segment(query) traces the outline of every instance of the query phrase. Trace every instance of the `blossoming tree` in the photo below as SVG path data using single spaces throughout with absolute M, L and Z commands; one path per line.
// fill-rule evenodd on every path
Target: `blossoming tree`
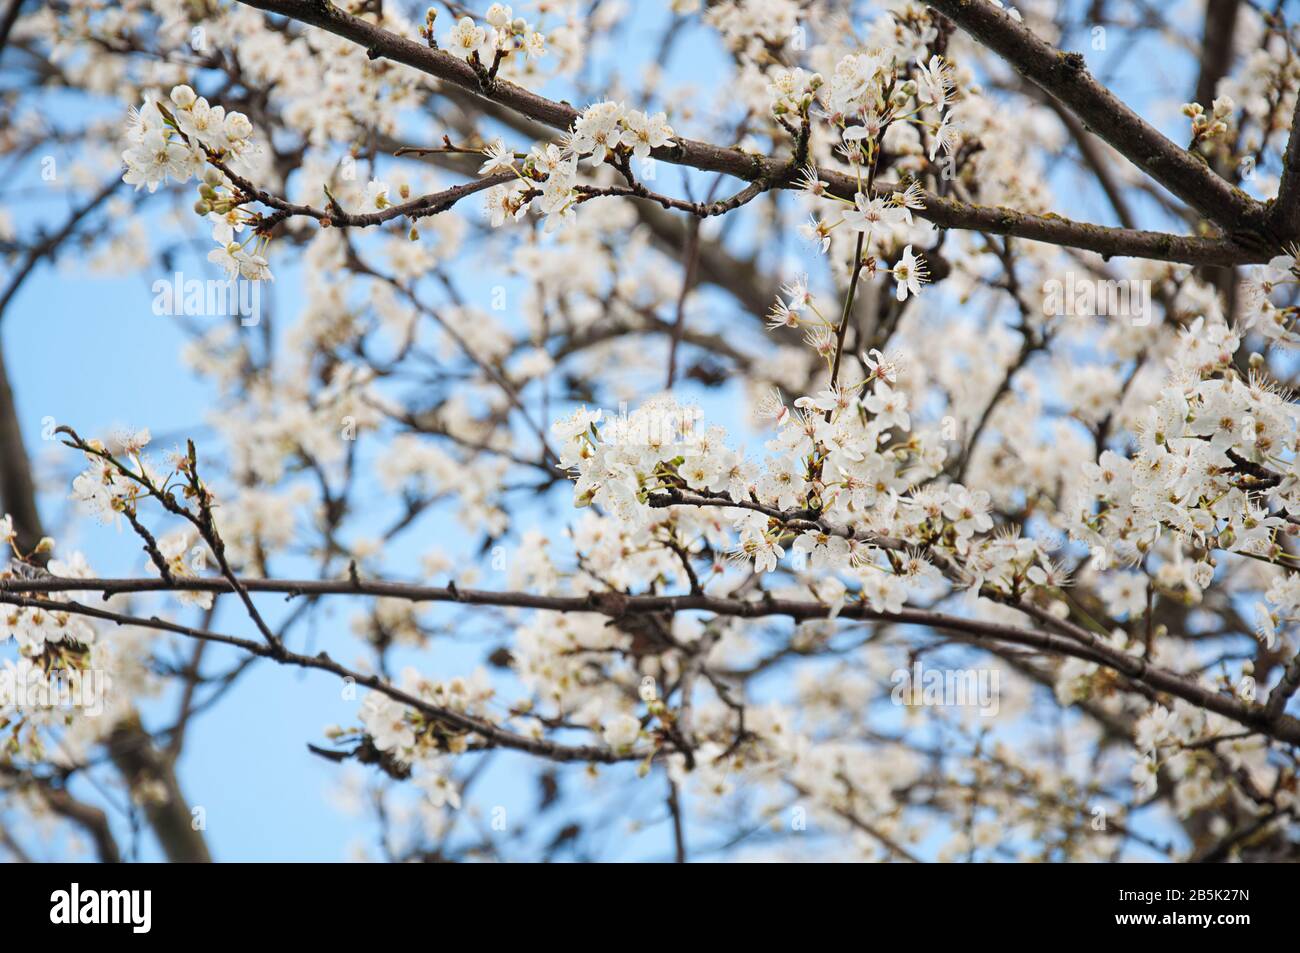
M 177 763 L 193 720 L 219 717 L 223 697 L 253 666 L 314 671 L 351 702 L 351 720 L 299 741 L 345 779 L 359 776 L 384 835 L 370 855 L 401 860 L 625 856 L 601 830 L 651 829 L 665 855 L 929 860 L 1295 859 L 1300 709 L 1300 488 L 1294 382 L 1300 276 L 1300 25 L 1286 4 L 1186 3 L 1191 18 L 1143 4 L 975 0 L 715 0 L 631 5 L 540 0 L 527 9 L 318 0 L 85 0 L 41 5 L 8 0 L 0 33 L 6 91 L 0 153 L 16 169 L 66 154 L 58 214 L 10 209 L 1 221 L 4 323 L 39 321 L 39 305 L 19 292 L 52 260 L 165 279 L 190 254 L 195 275 L 281 305 L 213 315 L 210 296 L 163 288 L 167 310 L 190 336 L 183 362 L 215 395 L 204 429 L 154 440 L 147 429 L 92 435 L 76 419 L 52 422 L 61 454 L 38 474 L 24 443 L 35 434 L 0 367 L 0 532 L 9 553 L 0 581 L 6 694 L 0 701 L 0 852 L 40 856 L 51 830 L 74 830 L 101 860 L 138 855 L 129 831 L 146 827 L 168 859 L 207 860 L 212 851 Z M 532 813 L 506 819 L 476 785 L 488 764 L 541 783 Z M 1188 88 L 1130 103 L 1118 75 L 1154 48 Z M 59 538 L 115 523 L 119 560 L 102 568 Z M 106 683 L 101 706 L 50 702 Z M 106 375 L 101 388 L 146 386 Z

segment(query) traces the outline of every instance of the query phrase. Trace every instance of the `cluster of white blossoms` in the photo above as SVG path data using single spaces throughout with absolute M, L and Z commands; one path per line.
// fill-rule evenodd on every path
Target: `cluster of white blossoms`
M 1171 533 L 1186 546 L 1204 553 L 1192 574 L 1201 589 L 1214 578 L 1213 550 L 1224 550 L 1276 561 L 1286 554 L 1278 538 L 1300 513 L 1300 499 L 1293 473 L 1300 408 L 1261 374 L 1244 381 L 1232 363 L 1240 338 L 1224 324 L 1197 320 L 1181 332 L 1182 346 L 1171 361 L 1169 382 L 1138 427 L 1136 453 L 1129 459 L 1107 450 L 1096 463 L 1085 466 L 1086 483 L 1075 503 L 1071 533 L 1090 546 L 1100 569 L 1116 563 L 1139 563 L 1163 534 Z
M 0 660 L 0 723 L 5 733 L 4 755 L 7 765 L 44 762 L 71 767 L 84 763 L 92 751 L 131 709 L 132 699 L 156 692 L 156 680 L 149 670 L 150 632 L 129 626 L 116 627 L 111 639 L 100 638 L 96 622 L 88 616 L 45 605 L 0 604 L 0 647 L 16 646 L 16 657 Z M 19 551 L 11 515 L 0 516 L 0 545 L 9 550 L 9 559 L 0 559 L 0 584 L 45 578 L 90 579 L 98 577 L 82 553 L 75 550 L 55 559 L 56 542 L 46 536 L 29 554 Z M 28 596 L 45 604 L 74 600 L 79 593 L 43 591 Z M 96 601 L 110 612 L 126 611 L 128 598 L 119 594 Z
M 86 616 L 36 606 L 0 605 L 0 645 L 14 639 L 23 655 L 43 654 L 48 646 L 86 646 L 95 642 L 95 628 Z M 51 559 L 46 565 L 45 573 L 64 578 L 95 578 L 82 553 L 74 552 L 67 560 Z M 12 562 L 0 572 L 0 579 L 20 579 L 42 574 L 31 570 L 22 557 Z M 10 547 L 15 545 L 11 518 L 7 515 L 0 519 L 0 543 Z M 46 555 L 53 550 L 53 541 L 45 539 L 37 549 Z M 65 599 L 67 594 L 49 593 L 42 596 L 51 600 Z
M 86 615 L 47 605 L 20 605 L 0 604 L 0 649 L 16 648 L 16 657 L 0 658 L 0 727 L 4 728 L 3 761 L 7 774 L 38 766 L 76 772 L 90 762 L 101 744 L 131 715 L 136 700 L 157 694 L 159 681 L 152 666 L 153 632 L 128 625 L 113 627 L 112 638 L 101 638 L 97 623 Z M 45 578 L 86 579 L 99 578 L 82 553 L 74 550 L 53 559 L 57 544 L 46 536 L 29 552 L 19 551 L 11 515 L 0 517 L 0 545 L 9 550 L 12 558 L 0 559 L 0 584 L 26 582 Z M 25 595 L 30 600 L 48 604 L 75 600 L 82 593 L 42 591 Z M 129 596 L 106 594 L 96 605 L 114 613 L 129 613 Z
M 162 479 L 144 452 L 152 438 L 149 430 L 120 433 L 115 437 L 113 451 L 101 440 L 93 439 L 87 442 L 85 456 L 88 467 L 73 478 L 71 498 L 83 512 L 103 523 L 119 524 L 124 514 L 135 515 L 142 502 L 155 490 L 171 482 L 176 473 L 188 467 L 188 460 L 178 451 L 170 455 L 172 471 Z M 198 577 L 207 566 L 207 551 L 192 526 L 187 525 L 164 535 L 156 541 L 156 549 L 170 576 L 179 582 Z M 177 591 L 176 596 L 183 603 L 210 609 L 213 601 L 213 593 Z M 90 573 L 65 573 L 57 571 L 51 564 L 53 574 L 90 578 Z M 162 570 L 151 561 L 149 571 L 161 574 Z
M 227 114 L 223 106 L 211 104 L 187 85 L 177 85 L 171 90 L 167 104 L 148 96 L 142 106 L 131 111 L 127 135 L 130 146 L 121 156 L 126 166 L 123 181 L 153 191 L 170 180 L 183 184 L 198 176 L 201 180 L 195 211 L 212 221 L 212 237 L 218 247 L 209 253 L 209 260 L 221 266 L 231 279 L 241 277 L 254 282 L 272 278 L 264 252 L 268 238 L 251 234 L 242 241 L 235 241 L 236 233 L 242 232 L 249 217 L 231 191 L 222 191 L 227 179 L 221 170 L 209 164 L 211 159 L 237 164 L 254 152 L 252 124 L 243 113 L 233 111 Z
M 102 523 L 118 524 L 125 509 L 134 506 L 143 494 L 141 480 L 154 482 L 156 475 L 143 451 L 152 439 L 151 431 L 145 430 L 120 435 L 115 440 L 122 455 L 126 456 L 135 466 L 134 470 L 118 467 L 107 457 L 108 447 L 102 440 L 92 439 L 87 444 L 91 451 L 85 454 L 88 464 L 87 469 L 78 474 L 72 481 L 72 497 L 86 513 Z
M 1239 365 L 1235 359 L 1242 337 L 1218 318 L 1198 318 L 1182 329 L 1166 361 L 1165 381 L 1152 391 L 1151 403 L 1136 416 L 1129 456 L 1106 449 L 1095 463 L 1085 464 L 1070 507 L 1063 515 L 1071 536 L 1088 547 L 1087 571 L 1110 618 L 1131 620 L 1147 617 L 1153 597 L 1192 607 L 1209 600 L 1212 585 L 1232 577 L 1234 599 L 1248 605 L 1255 593 L 1254 618 L 1261 652 L 1293 655 L 1294 622 L 1300 619 L 1300 578 L 1290 542 L 1300 516 L 1300 486 L 1294 476 L 1300 411 L 1285 390 L 1269 380 L 1257 356 Z M 1235 733 L 1239 725 L 1181 700 L 1171 706 L 1153 704 L 1138 724 L 1132 777 L 1142 798 L 1154 793 L 1163 770 L 1173 783 L 1174 803 L 1182 816 L 1222 800 L 1233 785 L 1222 764 L 1270 790 L 1278 770 L 1267 763 L 1268 743 L 1256 737 L 1230 741 L 1206 750 L 1201 741 Z M 1189 643 L 1164 638 L 1162 626 L 1144 643 L 1118 624 L 1105 640 L 1110 647 L 1172 670 L 1197 670 L 1199 656 Z M 1062 703 L 1109 698 L 1111 677 L 1094 663 L 1070 658 L 1057 668 L 1055 693 Z M 1239 667 L 1204 672 L 1196 679 L 1205 690 L 1252 702 L 1256 699 L 1255 662 L 1246 659 Z
M 1156 793 L 1162 770 L 1173 783 L 1174 805 L 1179 817 L 1188 817 L 1198 810 L 1241 797 L 1234 787 L 1234 776 L 1261 790 L 1275 790 L 1276 807 L 1285 811 L 1294 808 L 1300 801 L 1292 786 L 1276 784 L 1280 776 L 1277 766 L 1269 762 L 1269 744 L 1259 736 L 1238 737 L 1237 726 L 1229 720 L 1181 700 L 1175 700 L 1170 708 L 1155 703 L 1138 721 L 1134 742 L 1138 754 L 1130 774 L 1141 797 L 1150 797 Z M 1207 738 L 1224 738 L 1209 752 L 1201 743 Z
M 1272 29 L 1261 19 L 1250 18 L 1241 23 L 1237 34 L 1242 62 L 1231 74 L 1222 78 L 1216 89 L 1219 98 L 1236 104 L 1238 112 L 1234 124 L 1237 131 L 1231 146 L 1237 153 L 1239 171 L 1267 194 L 1276 192 L 1276 177 L 1256 168 L 1257 159 L 1268 147 L 1283 148 L 1290 125 L 1277 118 L 1293 116 L 1300 89 L 1300 62 L 1285 31 Z
M 171 90 L 168 105 L 153 97 L 147 97 L 141 107 L 131 109 L 127 132 L 129 147 L 121 154 L 127 169 L 122 179 L 137 188 L 146 187 L 152 192 L 169 180 L 184 183 L 201 174 L 207 162 L 206 150 L 219 155 L 239 156 L 250 147 L 253 128 L 247 117 L 239 112 L 226 113 L 224 106 L 212 105 L 187 85 L 178 85 Z
M 795 0 L 770 0 L 764 3 L 747 3 L 742 0 L 725 0 L 709 4 L 704 16 L 705 21 L 718 30 L 728 47 L 742 55 L 757 58 L 769 56 L 768 50 L 779 46 L 792 38 L 800 25 L 801 7 Z
M 1011 534 L 992 535 L 990 494 L 955 483 L 937 483 L 946 456 L 936 433 L 912 433 L 906 395 L 896 389 L 892 364 L 877 354 L 866 357 L 874 373 L 854 386 L 837 386 L 797 400 L 792 410 L 774 393 L 767 409 L 778 430 L 765 446 L 771 455 L 759 464 L 728 448 L 722 427 L 695 428 L 696 413 L 666 398 L 653 401 L 602 428 L 601 414 L 583 409 L 553 425 L 562 464 L 576 470 L 575 503 L 609 512 L 636 526 L 653 522 L 667 505 L 677 514 L 697 506 L 716 507 L 732 527 L 726 547 L 735 560 L 752 564 L 755 573 L 775 570 L 790 548 L 795 569 L 811 568 L 830 580 L 841 574 L 857 583 L 856 594 L 839 585 L 839 599 L 860 598 L 879 611 L 899 611 L 912 589 L 930 590 L 947 575 L 954 583 L 1012 598 L 1033 585 L 1058 586 L 1062 575 L 1038 543 Z
M 371 691 L 363 699 L 358 712 L 360 724 L 358 729 L 331 728 L 327 733 L 335 742 L 365 739 L 384 757 L 387 770 L 398 776 L 412 776 L 435 807 L 460 808 L 459 790 L 450 778 L 450 756 L 468 751 L 472 735 L 448 729 L 447 725 L 383 693 Z M 455 677 L 445 681 L 429 680 L 408 666 L 395 683 L 402 691 L 442 710 L 484 719 L 495 691 L 483 668 L 477 669 L 467 678 Z
M 811 164 L 799 184 L 808 196 L 832 202 L 834 210 L 813 216 L 801 229 L 802 234 L 824 253 L 829 249 L 832 233 L 842 227 L 857 234 L 862 249 L 854 265 L 874 275 L 879 257 L 892 256 L 898 301 L 918 292 L 929 277 L 924 258 L 913 254 L 910 243 L 897 255 L 895 250 L 913 222 L 911 211 L 924 208 L 921 188 L 913 181 L 888 190 L 878 190 L 874 178 L 886 138 L 900 139 L 897 130 L 909 128 L 928 144 L 927 155 L 932 164 L 941 150 L 951 158 L 962 141 L 950 109 L 956 97 L 956 75 L 951 65 L 940 55 L 900 62 L 896 50 L 877 49 L 843 56 L 835 65 L 829 84 L 820 73 L 810 73 L 801 68 L 779 69 L 770 74 L 769 89 L 774 116 L 807 148 L 807 137 L 824 125 L 836 139 L 835 158 L 847 163 L 858 188 L 851 200 L 832 193 Z M 824 120 L 814 127 L 812 118 Z
M 374 426 L 376 409 L 345 387 L 333 393 L 323 391 L 321 405 L 312 413 L 303 402 L 295 405 L 299 412 L 274 418 L 260 413 L 258 402 L 215 416 L 215 426 L 231 433 L 230 483 L 220 494 L 204 481 L 204 491 L 213 506 L 213 519 L 224 544 L 228 563 L 246 575 L 262 575 L 267 559 L 287 551 L 300 532 L 299 519 L 321 520 L 321 513 L 306 485 L 274 486 L 285 478 L 286 453 L 310 460 L 315 467 L 331 467 L 346 450 L 349 442 L 344 433 L 354 436 Z M 192 470 L 184 452 L 172 451 L 165 454 L 167 468 L 161 470 L 144 450 L 152 439 L 148 430 L 115 435 L 108 443 L 97 439 L 87 440 L 86 469 L 73 478 L 71 498 L 85 515 L 120 528 L 125 514 L 138 515 L 164 487 L 187 481 Z M 158 554 L 177 583 L 202 576 L 214 566 L 209 546 L 188 522 L 156 539 Z M 181 603 L 207 608 L 212 604 L 212 593 L 177 590 L 173 594 Z M 335 379 L 346 377 L 347 365 L 335 366 Z M 150 559 L 147 570 L 158 575 L 162 570 Z M 361 559 L 363 542 L 357 540 L 357 557 Z
M 511 171 L 517 177 L 514 182 L 493 187 L 486 195 L 486 210 L 493 226 L 498 227 L 508 221 L 522 219 L 530 207 L 547 217 L 545 228 L 549 231 L 572 220 L 575 207 L 583 198 L 578 181 L 578 161 L 585 156 L 592 165 L 635 157 L 646 160 L 652 150 L 672 144 L 674 133 L 663 112 L 651 114 L 611 101 L 592 104 L 576 119 L 573 128 L 561 143 L 536 144 L 522 160 L 499 142 L 485 150 L 486 160 L 480 168 L 480 175 Z
M 1242 322 L 1243 329 L 1256 328 L 1269 340 L 1287 347 L 1300 346 L 1300 328 L 1296 328 L 1300 315 L 1300 306 L 1275 304 L 1275 299 L 1300 284 L 1300 248 L 1292 248 L 1288 254 L 1276 256 L 1265 265 L 1253 268 L 1251 278 L 1246 282 L 1245 311 Z
M 909 124 L 929 140 L 927 155 L 933 162 L 940 150 L 951 156 L 962 141 L 950 111 L 957 97 L 956 76 L 952 66 L 938 53 L 926 59 L 918 56 L 913 63 L 898 61 L 896 50 L 876 49 L 844 55 L 835 65 L 829 84 L 821 74 L 800 68 L 780 69 L 773 74 L 768 88 L 775 116 L 801 119 L 816 116 L 840 137 L 839 154 L 852 166 L 867 169 L 879 158 L 878 150 L 890 127 L 896 123 Z
M 1236 107 L 1230 96 L 1220 96 L 1213 101 L 1210 113 L 1206 113 L 1204 108 L 1200 103 L 1190 102 L 1182 106 L 1182 113 L 1190 119 L 1193 138 L 1193 142 L 1203 149 L 1208 150 L 1213 142 L 1227 137 Z
M 487 25 L 479 26 L 471 16 L 461 16 L 443 38 L 442 48 L 460 59 L 476 61 L 486 67 L 492 66 L 498 57 L 504 59 L 514 53 L 523 53 L 529 60 L 543 57 L 546 52 L 546 38 L 524 19 L 514 16 L 512 8 L 508 5 L 493 2 L 482 17 Z M 436 9 L 430 7 L 426 19 L 426 31 L 431 32 L 437 15 Z

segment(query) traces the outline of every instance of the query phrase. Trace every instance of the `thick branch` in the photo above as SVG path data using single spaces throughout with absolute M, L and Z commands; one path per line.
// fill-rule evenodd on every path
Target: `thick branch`
M 127 781 L 133 792 L 142 792 L 143 810 L 169 861 L 211 863 L 211 857 L 202 831 L 194 826 L 191 809 L 181 790 L 173 762 L 154 745 L 136 713 L 132 713 L 116 726 L 107 740 L 107 748 L 114 765 Z M 155 796 L 154 790 L 161 790 L 162 798 Z
M 1275 230 L 1289 240 L 1300 239 L 1300 97 L 1297 97 L 1297 103 L 1290 130 L 1278 195 L 1272 204 L 1271 219 Z
M 1263 225 L 1263 206 L 1215 174 L 1203 161 L 1164 136 L 1090 75 L 1082 54 L 1062 52 L 1042 40 L 1025 25 L 985 0 L 929 0 L 931 5 L 1008 62 L 1018 72 L 1067 106 L 1085 125 L 1175 195 L 1227 230 L 1259 230 Z
M 0 345 L 0 503 L 12 518 L 19 548 L 24 552 L 31 552 L 43 534 L 37 503 L 30 462 L 23 439 L 13 391 L 9 380 L 3 347 Z

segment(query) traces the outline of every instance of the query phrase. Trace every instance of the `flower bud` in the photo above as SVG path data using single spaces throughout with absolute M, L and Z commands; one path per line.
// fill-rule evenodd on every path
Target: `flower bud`
M 177 85 L 170 91 L 170 98 L 174 105 L 182 109 L 186 109 L 192 106 L 196 101 L 197 97 L 195 92 L 189 85 Z

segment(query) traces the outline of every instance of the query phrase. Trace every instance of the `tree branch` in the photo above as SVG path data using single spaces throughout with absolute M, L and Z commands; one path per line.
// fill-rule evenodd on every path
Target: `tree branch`
M 592 612 L 618 619 L 628 615 L 700 611 L 746 619 L 779 616 L 800 620 L 835 617 L 919 625 L 950 632 L 976 643 L 988 639 L 1078 658 L 1118 671 L 1134 681 L 1181 698 L 1291 744 L 1300 744 L 1300 720 L 1286 716 L 1269 719 L 1262 706 L 1215 693 L 1176 673 L 1161 669 L 1095 639 L 1090 641 L 975 619 L 967 619 L 928 610 L 905 608 L 897 612 L 879 611 L 857 602 L 838 609 L 826 604 L 770 598 L 748 601 L 703 595 L 631 596 L 613 592 L 574 596 L 537 595 L 524 592 L 489 591 L 364 580 L 283 580 L 248 578 L 238 580 L 238 588 L 246 592 L 279 592 L 291 596 L 337 594 L 384 596 L 419 601 L 525 608 L 561 612 Z M 345 670 L 327 657 L 309 657 L 226 636 L 217 637 L 156 619 L 140 620 L 73 603 L 53 603 L 23 594 L 92 591 L 110 595 L 128 592 L 175 591 L 237 592 L 230 580 L 210 578 L 177 580 L 173 585 L 156 578 L 83 579 L 50 577 L 38 579 L 0 579 L 0 603 L 56 608 L 125 624 L 150 626 L 197 637 L 210 637 L 284 663 L 336 672 L 380 690 L 378 680 Z M 1033 613 L 1033 606 L 1014 605 L 1045 622 L 1046 613 Z
M 1275 229 L 1286 238 L 1290 240 L 1300 239 L 1300 97 L 1298 97 L 1295 112 L 1293 116 L 1278 194 L 1271 207 L 1271 220 Z
M 1005 208 L 970 205 L 927 192 L 922 195 L 926 207 L 915 214 L 940 227 L 982 231 L 1090 250 L 1106 256 L 1136 257 L 1196 264 L 1250 263 L 1267 261 L 1275 251 L 1227 238 L 1204 238 L 1099 226 L 1050 215 L 1034 215 Z M 381 57 L 409 66 L 557 129 L 568 130 L 580 112 L 568 103 L 552 101 L 498 77 L 488 92 L 481 88 L 477 74 L 468 64 L 443 51 L 428 48 L 346 13 L 325 0 L 240 0 L 247 5 L 316 26 L 363 46 L 371 58 Z M 653 150 L 654 158 L 707 171 L 720 172 L 752 183 L 763 179 L 774 188 L 793 188 L 794 170 L 789 162 L 678 136 L 674 145 Z M 834 195 L 851 200 L 859 186 L 851 176 L 827 170 L 820 174 Z M 1228 187 L 1201 166 L 1202 172 Z
M 644 759 L 645 750 L 620 753 L 605 747 L 560 745 L 517 734 L 465 713 L 436 706 L 385 681 L 375 674 L 364 674 L 337 663 L 324 652 L 309 656 L 282 649 L 278 651 L 264 643 L 170 622 L 156 617 L 145 618 L 127 615 L 78 603 L 0 593 L 0 603 L 72 613 L 123 626 L 134 626 L 158 630 L 234 647 L 255 656 L 268 659 L 283 665 L 325 671 L 374 690 L 454 728 L 479 734 L 492 746 L 505 747 L 563 762 L 574 761 L 608 763 Z M 140 745 L 123 746 L 110 739 L 110 750 L 123 773 L 132 778 L 151 777 L 157 765 L 140 754 Z M 196 579 L 179 584 L 186 590 Z
M 1046 43 L 1020 22 L 985 0 L 929 0 L 929 4 L 1009 63 L 1018 72 L 1068 107 L 1090 129 L 1176 196 L 1228 231 L 1263 231 L 1264 207 L 1214 173 L 1201 159 L 1163 136 L 1090 74 L 1082 54 L 1063 52 Z

